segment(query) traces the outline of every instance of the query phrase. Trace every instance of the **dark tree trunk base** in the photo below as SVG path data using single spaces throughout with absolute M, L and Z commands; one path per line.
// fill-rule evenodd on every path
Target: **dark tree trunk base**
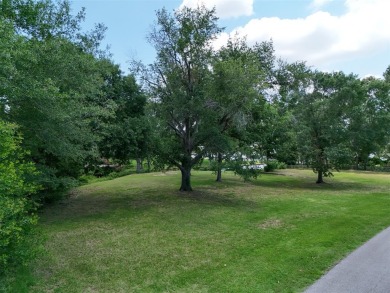
M 137 158 L 136 161 L 136 173 L 140 173 L 143 172 L 143 168 L 142 161 L 140 158 Z
M 185 192 L 192 191 L 191 183 L 190 179 L 191 175 L 191 170 L 185 170 L 184 168 L 182 169 L 181 170 L 182 179 L 181 182 L 181 186 L 179 190 Z
M 323 172 L 321 171 L 318 172 L 318 177 L 316 182 L 317 184 L 321 184 L 324 183 L 323 178 Z
M 221 169 L 218 169 L 217 173 L 217 177 L 216 182 L 222 182 L 222 180 Z
M 222 182 L 222 154 L 220 153 L 218 153 L 217 157 L 218 162 L 217 173 L 217 177 L 216 182 Z
M 147 171 L 150 172 L 151 172 L 151 163 L 149 157 L 147 159 Z

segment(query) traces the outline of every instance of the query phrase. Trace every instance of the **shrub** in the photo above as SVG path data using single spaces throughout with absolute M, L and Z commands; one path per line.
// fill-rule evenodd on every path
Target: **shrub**
M 285 163 L 277 161 L 278 160 L 271 160 L 269 161 L 268 161 L 266 166 L 264 167 L 264 171 L 266 172 L 270 172 L 274 171 L 278 169 L 283 169 L 287 168 L 287 165 Z
M 242 161 L 230 161 L 228 165 L 228 170 L 232 170 L 237 175 L 238 175 L 246 181 L 250 180 L 251 178 L 256 179 L 261 174 L 262 170 L 260 169 L 254 168 L 249 165 L 244 165 L 243 166 Z
M 108 176 L 109 179 L 113 179 L 121 177 L 130 175 L 135 173 L 135 171 L 130 169 L 124 169 L 119 171 L 113 172 L 111 172 Z
M 24 263 L 27 257 L 31 251 L 26 243 L 32 228 L 37 221 L 37 217 L 34 213 L 36 206 L 29 196 L 38 190 L 38 186 L 30 179 L 37 173 L 33 164 L 29 162 L 24 161 L 25 152 L 20 148 L 21 137 L 17 135 L 15 125 L 0 121 L 0 274 L 6 273 L 8 267 L 13 263 Z

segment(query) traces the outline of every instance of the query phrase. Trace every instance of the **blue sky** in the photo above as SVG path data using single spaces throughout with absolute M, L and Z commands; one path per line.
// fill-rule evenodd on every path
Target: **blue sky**
M 246 36 L 250 44 L 272 38 L 277 56 L 290 62 L 299 61 L 306 61 L 308 65 L 323 71 L 336 71 L 341 70 L 347 73 L 355 73 L 362 77 L 370 75 L 381 76 L 390 63 L 390 0 L 208 0 L 204 2 L 206 6 L 216 6 L 219 23 L 225 30 L 216 43 L 216 47 L 222 45 L 230 34 L 237 32 L 242 36 Z M 147 41 L 146 37 L 156 19 L 155 11 L 164 7 L 170 12 L 184 5 L 195 7 L 201 0 L 79 0 L 72 0 L 72 6 L 75 13 L 82 7 L 86 7 L 86 20 L 84 24 L 84 29 L 89 29 L 96 23 L 104 23 L 108 28 L 105 41 L 110 47 L 114 62 L 121 65 L 122 70 L 127 71 L 128 61 L 134 58 L 142 61 L 147 64 L 154 61 L 154 50 Z

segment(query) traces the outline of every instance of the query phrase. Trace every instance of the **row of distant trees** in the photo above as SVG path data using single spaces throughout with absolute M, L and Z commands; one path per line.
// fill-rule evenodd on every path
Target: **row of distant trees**
M 182 177 L 180 191 L 191 191 L 191 169 L 207 157 L 214 157 L 220 181 L 222 165 L 229 163 L 240 168 L 242 157 L 270 159 L 288 163 L 304 162 L 318 173 L 318 184 L 335 169 L 345 166 L 365 166 L 373 154 L 388 161 L 390 118 L 390 66 L 381 78 L 360 79 L 354 74 L 320 72 L 306 66 L 304 62 L 288 63 L 276 58 L 271 41 L 250 45 L 240 36 L 233 37 L 220 49 L 214 49 L 212 43 L 221 31 L 214 10 L 186 8 L 170 13 L 163 9 L 157 12 L 157 22 L 148 39 L 157 51 L 156 61 L 148 66 L 133 60 L 130 75 L 124 75 L 110 57 L 108 50 L 100 49 L 106 27 L 100 24 L 91 31 L 85 32 L 80 28 L 85 16 L 85 10 L 73 15 L 68 1 L 3 0 L 1 4 L 0 27 L 0 132 L 0 170 L 9 170 L 0 172 L 0 216 L 2 237 L 0 241 L 0 267 L 11 259 L 11 252 L 21 246 L 23 235 L 36 220 L 31 211 L 36 201 L 49 200 L 76 184 L 81 175 L 95 172 L 103 157 L 124 165 L 134 158 L 139 162 L 147 160 L 154 169 L 175 166 L 180 170 Z
M 361 80 L 354 74 L 347 75 L 342 72 L 326 73 L 311 69 L 304 62 L 288 63 L 278 60 L 275 56 L 272 42 L 264 42 L 249 46 L 245 39 L 238 36 L 232 38 L 220 49 L 214 50 L 212 43 L 221 31 L 214 11 L 201 7 L 195 10 L 186 8 L 171 14 L 164 10 L 157 12 L 157 24 L 148 38 L 157 51 L 156 61 L 150 65 L 135 64 L 150 99 L 150 117 L 155 120 L 156 134 L 158 142 L 156 156 L 164 163 L 168 163 L 180 169 L 182 176 L 181 191 L 191 190 L 190 176 L 192 168 L 204 157 L 213 154 L 219 163 L 241 157 L 236 154 L 244 154 L 248 157 L 266 157 L 289 163 L 300 161 L 312 167 L 318 175 L 317 183 L 322 183 L 325 176 L 330 176 L 332 170 L 345 166 L 366 166 L 370 155 L 374 154 L 387 160 L 389 156 L 390 112 L 390 67 L 385 71 L 383 80 L 372 77 Z

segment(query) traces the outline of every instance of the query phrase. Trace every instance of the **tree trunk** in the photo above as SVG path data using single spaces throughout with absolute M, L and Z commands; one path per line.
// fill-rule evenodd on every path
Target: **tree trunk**
M 359 170 L 359 157 L 356 153 L 355 167 L 356 170 Z
M 218 182 L 222 182 L 222 155 L 223 154 L 219 153 L 217 155 L 217 177 L 216 181 Z
M 190 167 L 184 168 L 186 167 L 182 167 L 180 168 L 182 177 L 180 191 L 192 191 L 191 183 L 190 178 L 191 180 L 191 169 Z
M 318 171 L 318 177 L 316 182 L 317 184 L 324 183 L 323 178 L 323 171 L 321 170 L 322 171 Z
M 137 158 L 136 161 L 136 171 L 137 173 L 141 173 L 143 171 L 142 160 L 139 158 Z
M 317 156 L 317 167 L 318 177 L 316 183 L 319 184 L 323 183 L 324 182 L 323 179 L 324 171 L 328 170 L 327 166 L 326 165 L 326 159 L 325 157 L 323 148 L 320 147 L 319 150 L 320 151 L 318 155 Z
M 147 171 L 150 172 L 151 172 L 151 164 L 149 156 L 147 158 Z

